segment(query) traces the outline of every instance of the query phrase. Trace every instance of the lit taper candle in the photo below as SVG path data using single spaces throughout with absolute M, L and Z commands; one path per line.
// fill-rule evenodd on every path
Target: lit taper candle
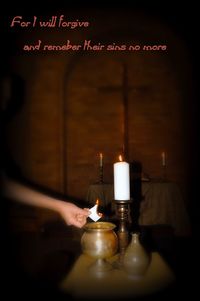
M 163 151 L 161 155 L 162 159 L 162 166 L 166 166 L 166 153 L 164 152 Z
M 100 153 L 100 167 L 104 166 L 103 165 L 103 155 L 104 154 Z

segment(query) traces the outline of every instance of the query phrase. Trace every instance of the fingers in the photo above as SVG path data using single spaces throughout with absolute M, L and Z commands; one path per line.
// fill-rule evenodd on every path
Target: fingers
M 77 215 L 76 220 L 74 220 L 74 225 L 80 228 L 81 228 L 85 225 L 86 221 L 86 217 L 81 215 Z
M 83 209 L 89 216 L 90 212 L 89 208 L 85 208 Z
M 78 208 L 77 213 L 78 215 L 82 215 L 86 217 L 90 214 L 90 212 L 88 208 L 83 208 L 85 209 Z
M 66 222 L 68 225 L 72 225 L 79 228 L 83 227 L 86 223 L 87 221 L 87 217 L 88 217 L 90 213 L 89 208 L 83 208 L 85 209 L 80 208 L 73 204 L 69 203 L 68 202 L 68 206 L 67 210 L 65 210 L 61 211 L 61 214 L 66 221 Z M 64 209 L 66 209 L 65 207 Z M 62 208 L 63 210 L 63 207 Z
M 76 221 L 74 222 L 78 223 L 79 227 L 80 227 L 84 226 L 87 220 L 87 216 L 85 216 L 81 214 L 77 214 L 76 217 Z
M 74 222 L 70 225 L 72 225 L 78 228 L 82 228 L 83 227 L 82 223 L 81 223 L 77 221 L 72 221 Z
M 78 218 L 73 218 L 70 222 L 69 220 L 67 224 L 70 226 L 74 226 L 80 228 L 81 228 L 85 225 L 86 221 L 86 219 L 84 220 L 85 219 L 78 217 L 80 218 L 76 217 Z

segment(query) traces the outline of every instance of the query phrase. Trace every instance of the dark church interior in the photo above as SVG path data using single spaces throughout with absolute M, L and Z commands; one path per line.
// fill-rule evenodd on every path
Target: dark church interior
M 63 200 L 73 202 L 82 208 L 95 206 L 96 197 L 100 200 L 99 209 L 103 214 L 102 221 L 110 221 L 118 225 L 113 194 L 113 164 L 118 161 L 118 156 L 122 154 L 126 162 L 130 162 L 130 191 L 131 195 L 129 232 L 139 231 L 141 244 L 150 252 L 158 252 L 172 269 L 176 279 L 175 283 L 152 295 L 142 296 L 138 300 L 165 300 L 184 296 L 190 298 L 198 291 L 199 253 L 198 242 L 199 238 L 198 169 L 197 129 L 198 119 L 197 101 L 198 97 L 198 59 L 196 45 L 195 11 L 193 22 L 186 23 L 186 8 L 182 13 L 177 9 L 172 13 L 171 9 L 121 7 L 99 9 L 95 8 L 51 9 L 41 13 L 37 10 L 33 13 L 17 10 L 11 13 L 6 13 L 1 19 L 1 38 L 6 42 L 1 57 L 1 169 L 13 178 L 37 190 Z M 53 296 L 58 300 L 58 296 L 63 300 L 74 296 L 58 291 L 58 284 L 70 272 L 81 253 L 81 240 L 84 230 L 66 225 L 61 217 L 51 210 L 30 206 L 2 197 L 1 219 L 3 276 L 7 295 L 19 295 L 22 299 Z M 62 21 L 77 21 L 88 22 L 89 26 L 72 28 L 58 25 L 62 15 Z M 31 26 L 35 15 L 37 18 L 36 22 L 52 20 L 52 16 L 57 17 L 55 27 Z M 17 22 L 13 27 L 9 26 L 15 16 L 23 16 L 22 21 L 31 23 L 26 27 Z M 60 47 L 70 42 L 75 48 L 68 49 Z M 99 153 L 103 153 L 103 163 L 99 161 Z M 77 51 L 75 45 L 81 45 Z

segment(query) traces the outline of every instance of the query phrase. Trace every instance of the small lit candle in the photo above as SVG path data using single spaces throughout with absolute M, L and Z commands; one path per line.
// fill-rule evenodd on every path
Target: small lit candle
M 104 154 L 100 153 L 100 167 L 104 166 L 103 165 L 103 155 Z
M 162 166 L 166 166 L 166 156 L 165 152 L 162 152 L 162 156 L 161 154 L 162 160 Z
M 130 200 L 130 176 L 129 165 L 127 162 L 123 161 L 122 160 L 122 156 L 119 156 L 119 158 L 120 162 L 114 163 L 114 199 L 117 200 Z

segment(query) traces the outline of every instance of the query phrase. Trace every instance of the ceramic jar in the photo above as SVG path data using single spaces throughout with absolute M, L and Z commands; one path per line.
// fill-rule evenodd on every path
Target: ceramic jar
M 135 278 L 140 278 L 144 276 L 148 268 L 150 261 L 150 257 L 148 253 L 142 245 L 139 239 L 139 233 L 132 233 L 131 236 L 131 241 L 128 246 L 125 252 L 123 260 L 123 269 L 131 276 Z

